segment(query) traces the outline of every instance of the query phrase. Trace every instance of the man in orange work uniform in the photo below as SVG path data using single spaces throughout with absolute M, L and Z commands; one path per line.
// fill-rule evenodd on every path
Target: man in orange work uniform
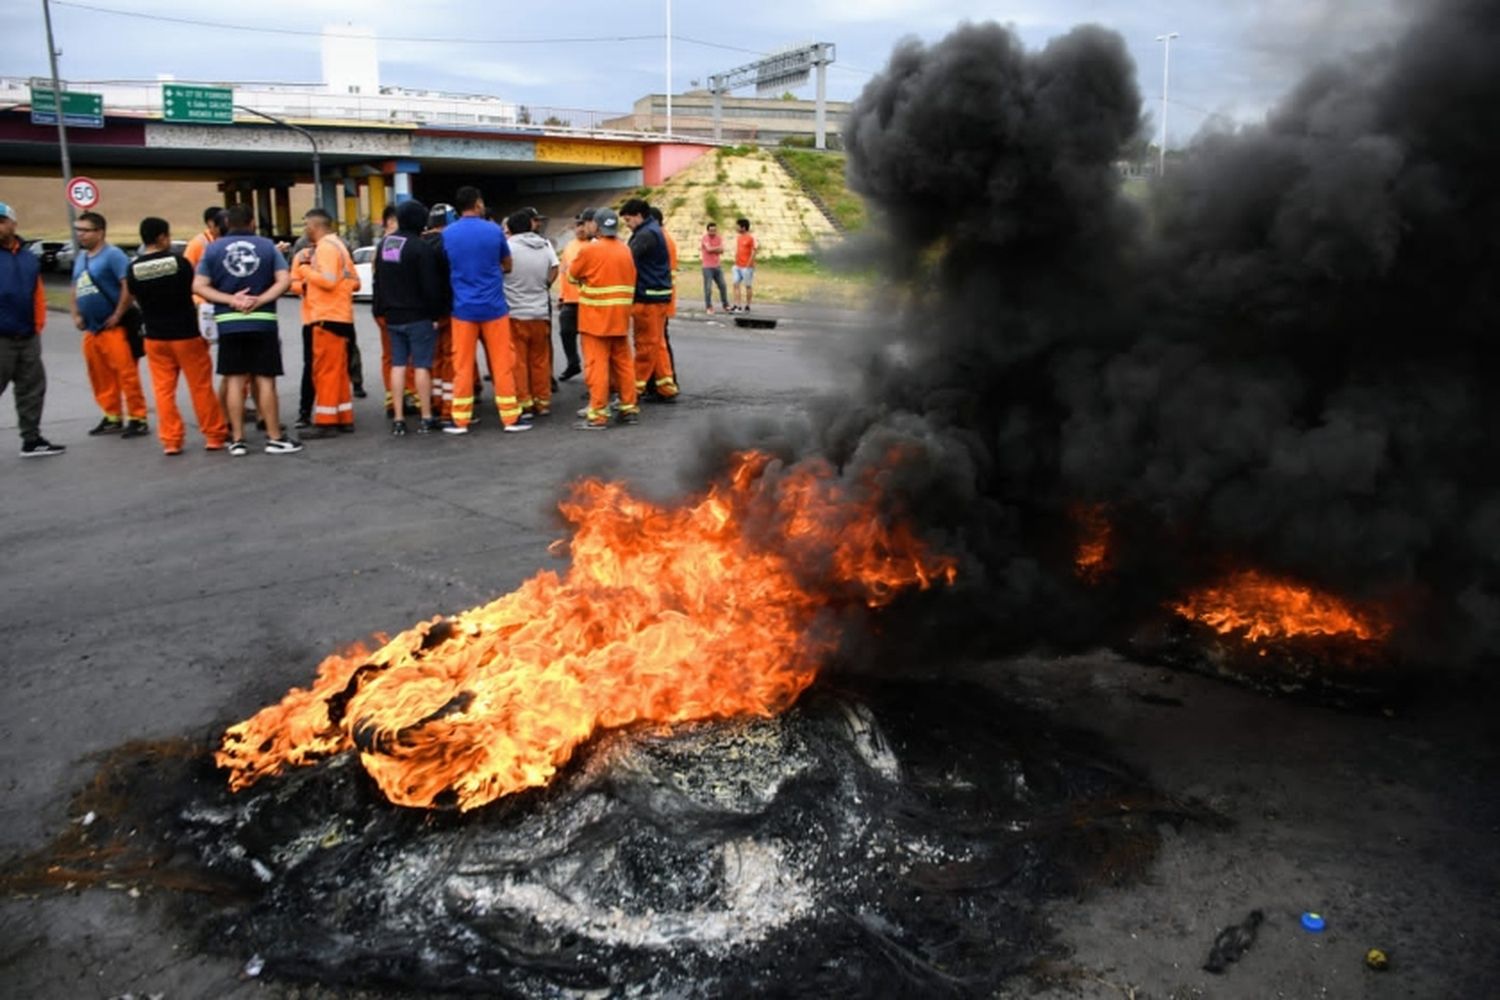
M 650 213 L 650 206 L 641 198 L 631 198 L 621 207 L 620 218 L 633 229 L 629 245 L 636 270 L 632 327 L 634 335 L 635 365 L 634 387 L 637 394 L 644 392 L 648 381 L 654 377 L 656 390 L 663 402 L 674 401 L 678 394 L 672 362 L 666 347 L 665 328 L 672 295 L 672 277 L 669 252 L 664 233 Z
M 180 374 L 184 376 L 207 451 L 221 451 L 227 446 L 228 426 L 213 387 L 213 366 L 207 343 L 201 335 L 193 294 L 194 270 L 184 257 L 172 252 L 169 224 L 163 219 L 149 216 L 140 223 L 140 235 L 145 251 L 131 263 L 126 282 L 143 311 L 146 356 L 158 413 L 158 433 L 165 455 L 181 455 L 184 441 L 184 427 L 175 397 Z
M 354 431 L 353 396 L 348 367 L 348 346 L 355 336 L 352 294 L 361 287 L 350 253 L 342 241 L 333 231 L 332 217 L 325 209 L 313 208 L 304 215 L 305 233 L 312 245 L 299 252 L 292 268 L 292 279 L 301 285 L 303 297 L 304 337 L 311 337 L 313 395 L 312 422 L 315 429 L 308 437 L 322 437 Z
M 452 334 L 454 395 L 451 426 L 444 426 L 444 433 L 467 434 L 474 414 L 476 348 L 482 337 L 493 380 L 497 408 L 505 432 L 529 431 L 531 424 L 520 422 L 521 411 L 514 376 L 515 358 L 502 276 L 513 268 L 509 246 L 501 227 L 485 218 L 486 206 L 481 192 L 470 185 L 457 190 L 454 203 L 461 217 L 441 232 L 449 264 L 452 299 Z
M 105 217 L 92 211 L 80 214 L 74 229 L 79 245 L 73 268 L 72 314 L 75 325 L 83 333 L 82 350 L 94 396 L 103 414 L 102 421 L 87 433 L 94 435 L 122 432 L 122 437 L 138 437 L 148 435 L 146 402 L 136 360 L 128 342 L 123 320 L 132 300 L 125 280 L 129 262 L 122 250 L 107 243 Z
M 635 297 L 637 272 L 630 248 L 618 241 L 619 217 L 612 209 L 600 208 L 593 217 L 596 239 L 581 248 L 569 268 L 568 278 L 579 285 L 578 326 L 590 401 L 579 429 L 600 430 L 608 428 L 611 375 L 620 391 L 620 423 L 631 424 L 639 421 L 635 376 L 635 365 L 628 337 Z

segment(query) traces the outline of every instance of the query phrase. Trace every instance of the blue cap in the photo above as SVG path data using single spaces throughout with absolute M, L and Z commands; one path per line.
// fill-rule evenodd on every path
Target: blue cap
M 1322 932 L 1325 928 L 1326 924 L 1325 919 L 1318 913 L 1309 911 L 1302 914 L 1300 918 L 1301 925 L 1308 931 L 1314 933 Z
M 20 222 L 15 212 L 8 203 L 0 202 L 0 217 L 8 218 L 15 222 Z

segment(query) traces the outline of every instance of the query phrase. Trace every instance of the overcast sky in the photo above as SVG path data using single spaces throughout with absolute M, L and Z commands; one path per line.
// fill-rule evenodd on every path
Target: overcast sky
M 539 107 L 625 110 L 638 97 L 665 89 L 665 0 L 579 0 L 506 3 L 489 0 L 269 0 L 219 4 L 190 0 L 52 0 L 64 79 L 150 79 L 165 73 L 182 80 L 319 82 L 321 76 L 319 31 L 340 22 L 370 27 L 378 33 L 382 83 L 491 94 Z M 850 100 L 886 62 L 893 43 L 907 35 L 935 42 L 964 19 L 1012 23 L 1031 48 L 1081 22 L 1092 21 L 1120 31 L 1136 60 L 1142 89 L 1154 114 L 1161 95 L 1162 46 L 1154 36 L 1173 30 L 1169 120 L 1173 145 L 1184 141 L 1215 114 L 1240 122 L 1256 120 L 1316 60 L 1390 39 L 1416 0 L 1038 0 L 960 3 L 949 0 L 753 0 L 746 4 L 687 3 L 673 2 L 673 81 L 676 92 L 781 47 L 820 40 L 837 45 L 837 61 L 829 73 L 829 97 Z M 0 36 L 8 39 L 0 75 L 28 76 L 48 74 L 41 0 L 6 0 L 0 4 Z

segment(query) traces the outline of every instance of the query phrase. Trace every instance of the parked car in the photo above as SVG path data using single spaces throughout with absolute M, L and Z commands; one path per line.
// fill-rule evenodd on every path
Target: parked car
M 55 261 L 55 269 L 66 273 L 71 274 L 73 266 L 75 253 L 75 245 L 70 243 L 62 243 L 56 254 Z
M 43 273 L 58 270 L 58 253 L 70 244 L 58 241 L 32 240 L 27 242 L 25 248 L 38 258 L 40 267 Z
M 373 264 L 376 247 L 372 246 L 355 248 L 352 252 L 352 256 L 356 273 L 360 280 L 360 289 L 354 293 L 354 300 L 359 301 L 369 301 L 373 299 Z

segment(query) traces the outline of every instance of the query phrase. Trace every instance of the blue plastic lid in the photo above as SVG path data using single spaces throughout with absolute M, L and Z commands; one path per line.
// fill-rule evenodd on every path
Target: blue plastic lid
M 1324 918 L 1319 913 L 1309 911 L 1303 913 L 1300 918 L 1301 925 L 1308 931 L 1316 933 L 1321 932 L 1325 929 L 1326 923 Z

